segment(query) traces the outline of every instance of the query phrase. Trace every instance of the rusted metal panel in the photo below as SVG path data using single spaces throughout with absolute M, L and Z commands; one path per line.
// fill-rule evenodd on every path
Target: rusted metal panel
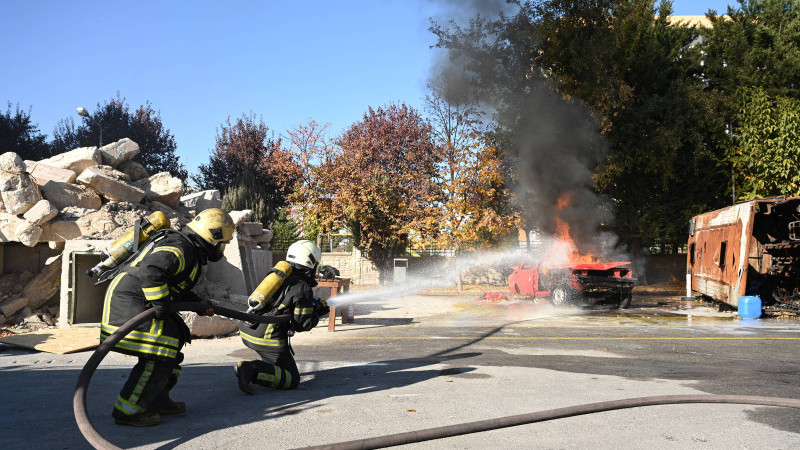
M 786 197 L 754 200 L 696 216 L 690 221 L 689 252 L 687 259 L 687 272 L 690 276 L 691 290 L 737 307 L 741 295 L 760 295 L 767 303 L 790 303 L 796 299 L 800 306 L 800 285 L 795 274 L 800 274 L 800 197 Z

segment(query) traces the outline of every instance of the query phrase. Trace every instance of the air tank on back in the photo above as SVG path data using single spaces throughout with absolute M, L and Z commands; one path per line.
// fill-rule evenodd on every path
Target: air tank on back
M 92 268 L 87 270 L 87 275 L 91 277 L 99 275 L 108 270 L 117 266 L 133 254 L 135 227 L 133 227 L 113 242 L 105 249 L 102 252 L 103 257 L 102 261 Z M 170 223 L 164 212 L 156 211 L 146 218 L 142 218 L 137 241 L 137 246 L 145 241 L 157 231 L 169 227 Z

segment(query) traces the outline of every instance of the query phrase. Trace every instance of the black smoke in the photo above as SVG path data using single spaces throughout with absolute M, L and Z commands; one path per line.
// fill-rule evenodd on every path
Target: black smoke
M 476 49 L 450 48 L 443 52 L 433 70 L 432 79 L 449 87 L 448 101 L 462 102 L 467 98 L 476 103 L 503 131 L 508 147 L 506 163 L 514 175 L 511 181 L 516 203 L 528 228 L 550 237 L 555 234 L 557 217 L 568 224 L 571 236 L 582 253 L 599 253 L 601 224 L 609 219 L 601 200 L 592 190 L 594 168 L 606 151 L 606 144 L 590 111 L 580 99 L 565 98 L 554 89 L 552 80 L 535 68 L 503 63 L 508 60 L 508 48 L 494 42 Z M 518 6 L 512 3 L 496 0 L 488 2 L 444 2 L 445 8 L 453 16 L 433 18 L 436 24 L 469 28 L 469 18 L 479 17 L 489 21 L 503 16 L 511 17 L 518 12 Z M 558 200 L 569 197 L 569 205 L 557 212 Z M 487 41 L 495 38 L 488 34 Z

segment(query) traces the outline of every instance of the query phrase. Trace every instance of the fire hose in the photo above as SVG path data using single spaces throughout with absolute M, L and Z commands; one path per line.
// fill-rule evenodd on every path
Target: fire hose
M 800 400 L 786 398 L 736 395 L 672 395 L 634 398 L 587 404 L 447 426 L 432 428 L 377 437 L 309 447 L 304 450 L 345 450 L 382 448 L 456 436 L 545 421 L 615 410 L 658 405 L 700 403 L 737 404 L 783 407 L 800 409 Z M 86 394 L 89 383 L 94 372 L 107 353 L 132 330 L 144 322 L 152 318 L 155 312 L 151 309 L 143 312 L 131 319 L 109 336 L 98 348 L 86 363 L 79 377 L 73 398 L 73 408 L 77 424 L 83 435 L 94 448 L 101 450 L 119 450 L 119 448 L 103 438 L 92 425 L 86 409 Z M 216 314 L 240 320 L 268 323 L 288 322 L 290 316 L 265 316 L 249 314 L 215 305 L 213 309 Z M 175 303 L 172 308 L 177 311 L 190 311 L 199 312 L 200 303 Z
M 73 409 L 76 421 L 81 432 L 86 439 L 94 448 L 102 450 L 119 450 L 119 448 L 102 437 L 93 426 L 87 412 L 86 405 L 86 394 L 92 376 L 102 360 L 115 345 L 131 331 L 154 316 L 155 312 L 153 309 L 148 309 L 129 320 L 108 337 L 96 350 L 84 366 L 78 378 L 73 398 Z M 279 323 L 289 321 L 291 317 L 287 315 L 272 316 L 249 314 L 236 310 L 213 305 L 214 313 L 231 318 L 250 322 L 269 323 Z M 170 306 L 175 311 L 192 311 L 200 313 L 206 308 L 199 303 L 193 302 L 178 302 Z
M 784 398 L 734 395 L 671 395 L 634 398 L 580 405 L 537 412 L 433 428 L 324 445 L 306 447 L 301 450 L 346 450 L 382 448 L 461 435 L 575 416 L 636 407 L 673 404 L 700 403 L 748 404 L 752 405 L 788 407 L 800 409 L 800 400 Z

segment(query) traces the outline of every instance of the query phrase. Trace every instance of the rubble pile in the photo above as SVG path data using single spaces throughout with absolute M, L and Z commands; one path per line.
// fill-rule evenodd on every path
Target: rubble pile
M 3 274 L 0 278 L 0 326 L 15 326 L 34 330 L 42 328 L 55 326 L 60 307 L 57 300 L 60 287 L 61 257 L 49 258 L 41 273 L 35 274 L 28 271 L 14 272 Z
M 166 214 L 173 228 L 179 229 L 193 218 L 197 212 L 212 207 L 220 207 L 222 203 L 218 190 L 193 192 L 179 179 L 166 172 L 149 175 L 142 165 L 132 160 L 139 152 L 139 145 L 127 138 L 101 147 L 82 147 L 39 161 L 23 161 L 15 152 L 0 154 L 0 244 L 19 242 L 31 248 L 45 242 L 53 250 L 63 250 L 65 241 L 84 240 L 113 240 L 124 234 L 138 220 L 158 210 Z M 0 274 L 0 326 L 20 326 L 35 329 L 54 325 L 59 312 L 59 292 L 61 280 L 61 256 L 49 259 L 39 275 L 23 272 Z M 237 221 L 239 245 L 266 250 L 272 237 L 271 231 L 263 229 L 261 223 L 246 222 L 251 213 L 234 211 Z M 222 291 L 210 289 L 224 301 L 230 301 L 230 295 Z M 210 296 L 211 301 L 220 301 Z

